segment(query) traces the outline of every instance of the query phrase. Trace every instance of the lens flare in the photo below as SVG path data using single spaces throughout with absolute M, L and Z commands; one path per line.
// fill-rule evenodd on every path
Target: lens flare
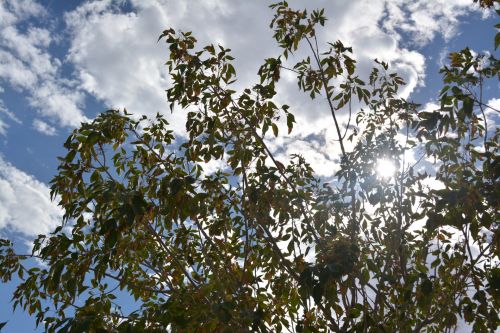
M 390 178 L 394 176 L 396 172 L 396 168 L 394 163 L 390 160 L 386 159 L 379 159 L 377 162 L 376 166 L 376 170 L 377 174 L 380 178 L 386 179 Z

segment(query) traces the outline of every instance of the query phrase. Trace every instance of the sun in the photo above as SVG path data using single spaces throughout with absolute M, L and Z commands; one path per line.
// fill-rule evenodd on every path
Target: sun
M 377 161 L 376 168 L 376 172 L 379 177 L 383 179 L 388 179 L 394 176 L 396 172 L 396 168 L 394 163 L 391 160 L 383 158 Z

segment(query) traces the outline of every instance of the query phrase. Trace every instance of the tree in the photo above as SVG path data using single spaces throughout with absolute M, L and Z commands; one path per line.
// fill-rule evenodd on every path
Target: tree
M 211 44 L 199 49 L 191 33 L 165 30 L 159 39 L 165 40 L 171 53 L 167 64 L 173 83 L 166 92 L 172 108 L 179 106 L 187 111 L 187 140 L 175 137 L 163 115 L 137 119 L 125 111 L 109 110 L 73 132 L 65 143 L 67 151 L 51 184 L 52 196 L 65 209 L 64 221 L 52 234 L 38 236 L 31 255 L 15 253 L 9 240 L 0 242 L 0 277 L 7 282 L 17 273 L 22 281 L 13 295 L 13 305 L 27 309 L 48 332 L 177 332 L 194 331 L 389 332 L 451 332 L 459 319 L 469 323 L 475 332 L 494 332 L 499 324 L 500 269 L 498 263 L 500 236 L 498 225 L 500 161 L 498 153 L 499 131 L 489 132 L 482 93 L 485 82 L 499 79 L 499 62 L 491 55 L 474 55 L 468 48 L 450 55 L 451 65 L 442 69 L 444 82 L 438 110 L 426 111 L 398 96 L 398 89 L 406 83 L 383 62 L 377 62 L 368 79 L 358 76 L 351 49 L 338 41 L 320 50 L 316 31 L 326 20 L 323 11 L 294 10 L 284 1 L 271 6 L 275 13 L 271 26 L 282 53 L 278 57 L 266 59 L 258 72 L 259 83 L 241 92 L 230 89 L 236 77 L 229 49 Z M 341 150 L 339 171 L 333 184 L 320 180 L 305 159 L 298 154 L 280 162 L 266 143 L 266 135 L 278 136 L 283 123 L 291 133 L 296 122 L 289 106 L 273 103 L 281 71 L 295 72 L 299 89 L 309 95 L 326 97 Z M 420 172 L 405 160 L 405 152 L 412 150 L 434 160 L 434 171 Z M 391 160 L 398 170 L 392 177 L 380 179 L 372 166 L 380 159 Z M 124 314 L 114 299 L 125 292 L 135 298 L 138 310 Z M 352 118 L 355 124 L 342 129 L 337 117 L 340 111 L 354 113 L 353 102 L 362 105 Z M 291 65 L 288 56 L 302 47 L 310 56 Z M 226 167 L 212 173 L 204 172 L 204 164 L 221 160 Z M 25 261 L 37 257 L 45 266 L 26 266 Z M 442 184 L 437 190 L 425 185 L 430 178 Z

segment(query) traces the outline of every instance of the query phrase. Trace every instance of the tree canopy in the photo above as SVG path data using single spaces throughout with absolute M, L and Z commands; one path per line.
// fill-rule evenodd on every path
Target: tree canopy
M 230 50 L 219 45 L 198 46 L 193 34 L 167 29 L 160 37 L 168 46 L 170 56 L 167 63 L 172 82 L 166 93 L 172 109 L 186 111 L 186 137 L 176 137 L 164 116 L 138 118 L 125 111 L 109 110 L 74 131 L 64 144 L 68 154 L 60 158 L 58 173 L 51 182 L 52 196 L 65 211 L 64 220 L 51 234 L 37 237 L 31 254 L 15 253 L 10 240 L 0 240 L 0 279 L 8 282 L 16 273 L 21 280 L 13 296 L 13 305 L 28 310 L 48 332 L 272 332 L 452 332 L 459 322 L 468 323 L 474 332 L 494 332 L 499 324 L 500 276 L 499 259 L 500 241 L 499 220 L 500 168 L 498 127 L 493 134 L 484 114 L 489 107 L 483 100 L 483 88 L 488 84 L 498 85 L 500 63 L 492 54 L 477 54 L 467 48 L 450 54 L 450 65 L 442 67 L 443 85 L 437 110 L 425 110 L 399 96 L 405 81 L 384 62 L 376 61 L 369 77 L 359 75 L 352 49 L 339 41 L 323 44 L 316 35 L 326 19 L 324 10 L 307 11 L 290 8 L 285 1 L 270 5 L 275 14 L 270 26 L 281 52 L 274 58 L 267 58 L 259 69 L 257 83 L 242 91 L 233 88 L 237 76 Z M 275 97 L 282 71 L 290 71 L 297 77 L 298 89 L 328 107 L 340 149 L 339 165 L 334 182 L 322 180 L 300 154 L 280 161 L 267 141 L 297 127 L 292 106 L 277 104 Z M 378 161 L 390 161 L 396 170 L 392 176 L 381 178 L 374 167 Z M 135 298 L 136 311 L 123 312 L 118 301 L 124 293 Z M 205 171 L 207 164 L 216 161 L 222 166 L 216 172 Z M 340 112 L 349 114 L 350 123 L 345 127 L 338 119 Z M 418 164 L 427 159 L 433 161 L 433 169 L 422 170 Z M 406 160 L 410 151 L 419 157 L 416 163 Z M 309 53 L 299 61 L 289 56 Z M 480 1 L 483 7 L 494 6 L 487 1 Z M 41 265 L 29 264 L 35 257 Z

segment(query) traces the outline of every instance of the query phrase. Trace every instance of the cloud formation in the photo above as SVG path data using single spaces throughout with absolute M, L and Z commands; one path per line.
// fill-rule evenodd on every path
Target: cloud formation
M 41 18 L 47 17 L 48 13 L 39 3 L 31 0 L 5 0 L 0 3 L 0 84 L 8 86 L 24 94 L 28 103 L 39 115 L 51 122 L 60 126 L 77 126 L 87 119 L 84 115 L 82 110 L 84 95 L 77 88 L 78 82 L 62 76 L 62 62 L 50 53 L 49 47 L 54 41 L 53 35 L 49 28 L 32 26 L 31 21 Z
M 59 224 L 62 219 L 62 211 L 55 203 L 50 200 L 49 191 L 47 185 L 37 180 L 32 176 L 18 169 L 6 161 L 0 155 L 0 230 L 5 229 L 21 233 L 26 236 L 33 237 L 39 234 L 45 234 L 53 230 L 54 227 Z
M 233 48 L 239 76 L 238 86 L 243 87 L 255 81 L 255 73 L 263 58 L 278 54 L 267 25 L 273 13 L 264 4 L 246 1 L 210 0 L 198 2 L 159 0 L 109 0 L 84 2 L 63 18 L 70 35 L 60 36 L 47 24 L 38 28 L 30 23 L 35 18 L 48 17 L 50 13 L 36 0 L 5 0 L 0 5 L 0 82 L 27 94 L 28 103 L 39 113 L 40 120 L 50 126 L 77 126 L 83 121 L 88 120 L 83 111 L 86 93 L 103 102 L 107 107 L 126 108 L 133 113 L 151 115 L 161 112 L 169 113 L 164 89 L 168 88 L 169 78 L 163 65 L 168 54 L 163 43 L 156 44 L 157 36 L 167 27 L 194 31 L 201 45 L 214 42 Z M 472 9 L 468 0 L 453 1 L 437 0 L 433 2 L 418 0 L 410 3 L 402 0 L 355 1 L 317 1 L 306 5 L 315 8 L 325 7 L 329 19 L 321 38 L 325 41 L 340 39 L 353 46 L 360 70 L 367 75 L 375 58 L 389 62 L 409 83 L 401 94 L 407 96 L 419 85 L 423 85 L 425 77 L 425 60 L 422 54 L 408 48 L 420 46 L 430 42 L 439 34 L 446 38 L 453 36 L 459 23 L 459 17 Z M 69 37 L 70 48 L 61 60 L 48 51 L 57 39 Z M 322 124 L 327 112 L 314 112 L 300 108 L 294 111 L 300 117 Z M 185 117 L 178 111 L 169 117 L 174 129 L 182 134 Z M 283 99 L 298 105 L 303 104 L 293 89 Z M 74 73 L 62 73 L 63 62 L 74 67 Z M 414 43 L 401 44 L 403 34 L 410 34 Z M 310 130 L 306 128 L 301 134 L 306 135 Z M 3 120 L 3 131 L 7 128 Z
M 279 54 L 268 25 L 273 13 L 264 4 L 245 1 L 218 0 L 197 2 L 157 0 L 140 1 L 130 0 L 126 11 L 122 1 L 88 1 L 65 16 L 72 42 L 67 59 L 75 66 L 81 86 L 86 92 L 102 101 L 109 107 L 126 108 L 133 113 L 151 115 L 161 112 L 169 113 L 164 89 L 169 87 L 169 80 L 164 63 L 169 54 L 163 43 L 156 43 L 157 36 L 167 27 L 193 32 L 202 46 L 208 43 L 220 43 L 233 49 L 238 77 L 237 88 L 251 85 L 257 80 L 256 73 L 262 59 Z M 361 77 L 367 77 L 376 58 L 390 63 L 392 70 L 397 71 L 408 83 L 401 92 L 402 97 L 408 97 L 415 88 L 425 84 L 425 59 L 422 53 L 408 48 L 417 48 L 433 40 L 439 33 L 447 39 L 455 33 L 459 16 L 468 12 L 472 5 L 467 1 L 450 2 L 438 0 L 434 7 L 424 0 L 417 0 L 412 4 L 402 1 L 363 0 L 358 2 L 338 1 L 334 2 L 318 1 L 308 5 L 310 9 L 325 7 L 328 20 L 319 38 L 324 42 L 340 39 L 353 47 Z M 307 97 L 297 93 L 296 83 L 292 80 L 281 80 L 279 102 L 292 105 L 298 122 L 294 134 L 300 140 L 312 134 L 324 135 L 331 126 L 330 112 L 323 103 L 310 103 Z M 179 134 L 184 133 L 184 114 L 178 111 L 168 117 L 174 130 Z M 403 34 L 411 34 L 415 43 L 401 43 Z M 432 20 L 424 20 L 422 16 L 427 10 Z M 347 114 L 340 114 L 341 121 L 347 122 Z M 300 146 L 300 141 L 289 148 Z M 338 145 L 328 142 L 329 147 Z

